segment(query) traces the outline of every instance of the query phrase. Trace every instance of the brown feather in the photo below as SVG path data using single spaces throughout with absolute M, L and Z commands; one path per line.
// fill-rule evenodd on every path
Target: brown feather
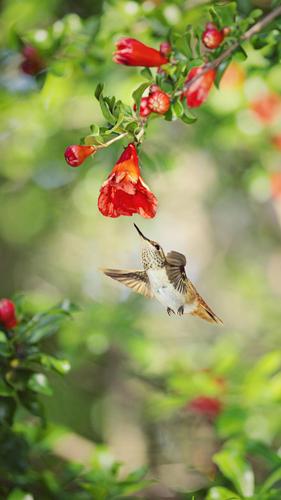
M 127 270 L 105 269 L 101 269 L 103 273 L 111 278 L 120 282 L 124 285 L 130 288 L 135 292 L 140 294 L 146 297 L 151 298 L 154 296 L 150 286 L 149 280 L 146 272 L 137 270 Z

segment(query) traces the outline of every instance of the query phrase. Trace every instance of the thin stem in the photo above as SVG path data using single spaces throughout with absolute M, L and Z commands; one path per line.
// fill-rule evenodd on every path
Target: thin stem
M 249 40 L 253 35 L 259 32 L 272 21 L 279 16 L 281 16 L 281 6 L 280 5 L 262 19 L 255 24 L 248 30 L 235 42 L 218 56 L 217 58 L 210 62 L 204 65 L 204 66 L 198 75 L 197 75 L 184 85 L 183 91 L 179 91 L 174 96 L 178 96 L 191 87 L 194 83 L 194 82 L 200 78 L 207 72 L 211 69 L 214 69 L 220 65 L 222 61 L 226 59 L 234 52 L 241 42 Z
M 122 139 L 127 136 L 128 136 L 128 132 L 125 132 L 117 136 L 105 143 L 100 145 L 95 146 L 96 149 L 101 149 L 105 148 L 109 146 L 115 142 L 116 142 Z

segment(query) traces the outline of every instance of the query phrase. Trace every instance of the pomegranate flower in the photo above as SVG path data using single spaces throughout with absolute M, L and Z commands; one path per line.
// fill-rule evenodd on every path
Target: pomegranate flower
M 215 418 L 221 413 L 222 409 L 222 403 L 218 398 L 206 396 L 198 396 L 190 401 L 188 405 L 188 409 L 195 413 L 199 415 L 204 415 L 210 418 Z
M 16 314 L 15 307 L 14 303 L 10 300 L 5 298 L 0 301 L 0 323 L 4 328 L 8 330 L 14 328 L 17 324 Z
M 37 74 L 45 68 L 45 64 L 37 49 L 31 45 L 27 45 L 22 48 L 22 55 L 24 59 L 23 60 L 20 65 L 20 67 L 23 73 L 33 76 L 37 75 Z
M 71 166 L 74 167 L 80 166 L 85 160 L 88 157 L 96 152 L 96 148 L 94 146 L 76 145 L 72 145 L 67 147 L 64 154 L 66 162 Z
M 144 182 L 140 174 L 137 152 L 135 146 L 131 143 L 127 147 L 122 154 L 113 169 L 111 173 L 100 189 L 100 195 L 98 201 L 98 208 L 103 215 L 109 217 L 132 216 L 135 212 L 146 218 L 152 218 L 155 216 L 157 207 L 157 199 Z
M 216 76 L 216 72 L 214 69 L 210 69 L 195 80 L 188 89 L 183 92 L 186 97 L 188 106 L 191 107 L 198 107 L 205 102 L 207 98 Z M 197 77 L 201 73 L 204 66 L 195 67 L 190 70 L 187 76 L 186 83 L 190 82 L 193 78 Z
M 164 114 L 169 110 L 170 106 L 170 99 L 169 95 L 161 90 L 157 90 L 155 91 L 150 93 L 147 104 L 149 109 L 154 112 L 160 114 Z
M 132 38 L 123 38 L 117 42 L 116 47 L 116 51 L 114 54 L 113 61 L 117 63 L 132 66 L 158 67 L 168 62 L 168 59 L 157 50 L 148 46 L 137 40 Z

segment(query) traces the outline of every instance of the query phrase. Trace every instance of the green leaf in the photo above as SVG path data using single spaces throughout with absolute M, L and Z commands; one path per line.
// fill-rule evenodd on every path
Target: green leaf
M 181 117 L 184 113 L 184 109 L 182 104 L 180 100 L 177 100 L 176 102 L 171 105 L 173 109 L 173 111 L 177 117 Z
M 100 94 L 99 101 L 101 110 L 104 117 L 107 121 L 113 125 L 115 124 L 115 118 L 110 111 L 108 105 L 102 95 L 103 94 Z
M 270 490 L 273 485 L 277 482 L 281 481 L 281 467 L 280 467 L 274 471 L 265 481 L 260 490 L 261 495 L 262 494 Z
M 242 498 L 234 492 L 228 489 L 229 488 L 222 487 L 218 486 L 220 487 L 212 487 L 209 491 L 206 500 L 239 500 Z
M 239 492 L 245 497 L 251 497 L 254 492 L 254 475 L 251 466 L 244 459 L 239 451 L 232 446 L 224 449 L 214 455 L 213 460 L 217 465 L 221 471 L 235 486 Z
M 144 82 L 146 83 L 142 83 L 132 94 L 135 104 L 136 102 L 137 109 L 139 109 L 141 99 L 143 94 L 146 89 L 150 86 L 151 82 Z
M 104 88 L 104 84 L 99 83 L 96 88 L 95 91 L 95 96 L 97 100 L 99 100 Z
M 91 135 L 96 136 L 98 136 L 100 133 L 100 128 L 97 124 L 93 124 L 90 126 L 91 134 Z
M 246 60 L 248 56 L 247 55 L 246 51 L 244 49 L 240 44 L 234 52 L 233 57 L 235 60 L 240 61 L 242 62 Z
M 151 81 L 152 79 L 153 81 L 153 75 L 150 69 L 146 67 L 141 70 L 141 75 L 145 77 L 146 79 Z
M 53 392 L 51 387 L 50 386 L 47 378 L 45 374 L 41 373 L 34 373 L 30 378 L 28 382 L 28 388 L 37 393 L 50 396 Z
M 180 117 L 183 122 L 187 124 L 191 124 L 195 122 L 196 122 L 197 118 L 197 117 L 194 116 L 190 113 L 185 112 L 181 117 Z
M 216 87 L 219 88 L 219 85 L 222 78 L 227 68 L 231 62 L 232 58 L 228 58 L 230 59 L 225 59 L 218 67 L 216 73 L 215 82 L 214 82 Z
M 6 334 L 2 331 L 0 331 L 0 343 L 7 343 L 8 341 Z
M 14 390 L 6 384 L 4 380 L 0 378 L 0 396 L 5 397 L 10 397 L 14 395 Z
M 15 490 L 14 488 L 7 498 L 7 500 L 32 500 L 35 498 L 29 493 L 24 491 L 17 488 Z

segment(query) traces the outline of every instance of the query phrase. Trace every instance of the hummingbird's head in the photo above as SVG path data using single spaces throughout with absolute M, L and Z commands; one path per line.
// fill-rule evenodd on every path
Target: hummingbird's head
M 155 241 L 151 240 L 145 236 L 143 234 L 135 223 L 134 225 L 142 240 L 142 257 L 143 265 L 145 269 L 152 268 L 162 268 L 165 264 L 165 254 L 161 246 Z

